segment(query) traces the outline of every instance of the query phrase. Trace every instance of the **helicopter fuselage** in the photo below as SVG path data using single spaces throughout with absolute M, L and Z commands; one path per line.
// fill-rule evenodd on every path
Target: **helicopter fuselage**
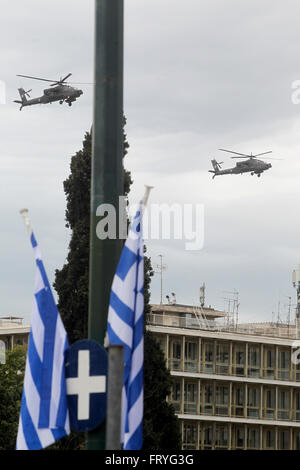
M 271 164 L 255 158 L 249 158 L 249 159 L 241 162 L 237 162 L 235 167 L 222 170 L 220 168 L 215 160 L 212 160 L 212 165 L 213 163 L 214 170 L 210 170 L 210 172 L 214 173 L 214 177 L 216 176 L 230 174 L 241 174 L 249 172 L 253 175 L 255 174 L 259 176 L 265 171 L 271 168 L 272 166 Z
M 15 101 L 21 105 L 20 111 L 23 107 L 30 106 L 40 104 L 46 104 L 59 101 L 62 105 L 64 101 L 71 106 L 73 102 L 83 94 L 82 90 L 66 85 L 58 85 L 58 86 L 50 88 L 44 90 L 44 94 L 39 97 L 31 99 L 27 99 L 25 90 L 21 88 L 18 90 L 22 101 Z
M 261 160 L 253 159 L 249 159 L 249 160 L 238 162 L 237 163 L 235 167 L 229 169 L 221 170 L 220 171 L 221 174 L 239 174 L 249 172 L 253 172 L 257 174 L 267 170 L 272 167 L 272 165 Z

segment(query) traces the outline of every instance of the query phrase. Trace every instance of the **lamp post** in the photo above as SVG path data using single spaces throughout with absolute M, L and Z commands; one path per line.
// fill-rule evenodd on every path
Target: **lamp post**
M 103 345 L 106 330 L 110 291 L 113 278 L 118 262 L 123 242 L 118 237 L 118 217 L 116 217 L 116 238 L 99 239 L 96 231 L 99 221 L 99 207 L 103 204 L 109 204 L 115 208 L 116 214 L 119 214 L 119 198 L 123 193 L 123 54 L 124 6 L 123 0 L 95 0 L 96 12 L 95 38 L 94 105 L 91 188 L 90 258 L 89 279 L 89 338 L 98 342 Z M 100 450 L 105 448 L 105 422 L 100 427 L 88 433 L 86 447 L 90 450 Z

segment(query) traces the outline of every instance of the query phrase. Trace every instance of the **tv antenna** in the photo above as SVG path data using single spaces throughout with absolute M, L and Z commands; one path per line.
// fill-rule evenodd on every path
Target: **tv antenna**
M 164 304 L 163 303 L 163 272 L 166 271 L 167 267 L 164 263 L 163 265 L 163 255 L 158 255 L 160 258 L 160 264 L 157 264 L 156 267 L 157 271 L 154 271 L 159 274 L 160 274 L 160 305 Z
M 231 315 L 232 316 L 233 324 L 234 324 L 236 328 L 238 324 L 239 312 L 239 305 L 240 307 L 239 298 L 239 293 L 235 288 L 234 291 L 223 291 L 223 293 L 232 294 L 230 295 L 234 297 L 228 298 L 224 298 L 223 297 L 224 301 L 228 301 L 228 314 L 227 319 L 229 325 L 230 319 Z

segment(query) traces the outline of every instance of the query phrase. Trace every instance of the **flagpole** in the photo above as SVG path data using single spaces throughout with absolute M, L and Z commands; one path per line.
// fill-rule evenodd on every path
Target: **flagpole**
M 106 450 L 117 450 L 121 449 L 121 441 L 120 443 L 122 432 L 121 426 L 122 420 L 122 393 L 123 383 L 124 361 L 124 355 L 123 346 L 109 345 L 109 368 L 108 366 L 109 374 L 108 380 L 107 403 L 106 442 Z M 153 188 L 152 186 L 145 185 L 145 193 L 143 198 L 140 202 L 143 215 L 148 202 L 150 193 Z
M 124 193 L 122 161 L 123 157 L 123 60 L 124 0 L 95 0 L 95 17 L 96 21 L 95 32 L 95 72 L 93 134 L 91 189 L 90 259 L 89 284 L 89 337 L 103 345 L 107 323 L 110 289 L 121 251 L 123 245 L 118 233 L 119 197 Z M 103 204 L 109 204 L 115 209 L 117 234 L 115 239 L 109 238 L 101 241 L 97 235 L 97 225 L 100 221 L 97 209 Z M 105 422 L 99 428 L 87 434 L 87 450 L 100 450 L 105 449 Z
M 151 190 L 154 188 L 153 186 L 145 185 L 145 193 L 143 198 L 141 202 L 143 208 L 143 212 L 144 211 L 147 205 Z
M 30 237 L 32 233 L 32 229 L 29 217 L 29 210 L 27 209 L 23 209 L 19 211 L 23 219 L 25 225 L 27 229 L 29 236 Z

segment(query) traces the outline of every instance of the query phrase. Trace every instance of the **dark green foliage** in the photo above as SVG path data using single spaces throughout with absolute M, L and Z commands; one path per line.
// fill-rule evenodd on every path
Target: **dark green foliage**
M 90 201 L 91 155 L 92 141 L 90 133 L 86 133 L 83 145 L 83 149 L 79 151 L 72 158 L 70 167 L 71 171 L 70 175 L 64 183 L 64 189 L 67 200 L 66 218 L 67 226 L 72 230 L 72 234 L 67 261 L 61 270 L 56 270 L 55 282 L 54 286 L 59 296 L 58 308 L 68 334 L 69 341 L 71 344 L 77 340 L 87 337 L 88 301 L 88 276 L 89 268 L 88 261 L 89 253 Z
M 22 393 L 26 359 L 26 347 L 17 346 L 12 352 L 7 352 L 6 364 L 0 366 L 0 450 L 14 450 L 16 445 L 16 440 L 17 436 Z

